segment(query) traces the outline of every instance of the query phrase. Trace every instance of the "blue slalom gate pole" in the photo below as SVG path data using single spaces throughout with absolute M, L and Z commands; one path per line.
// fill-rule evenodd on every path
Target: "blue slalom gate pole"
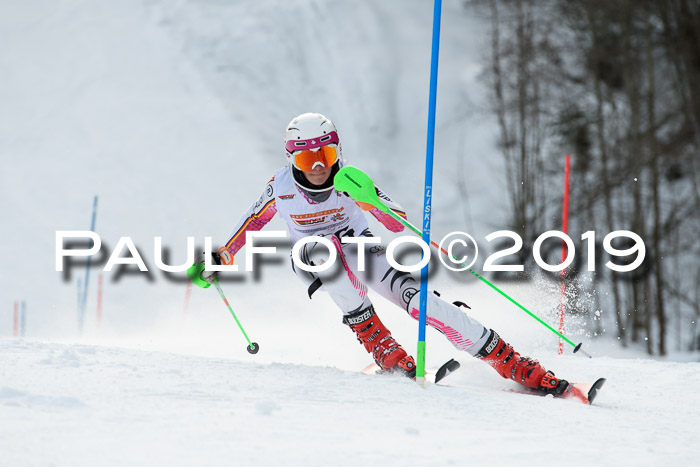
M 91 256 L 88 256 L 86 264 L 85 277 L 82 289 L 82 297 L 80 297 L 78 323 L 79 331 L 82 335 L 83 329 L 86 307 L 87 295 L 88 290 Z M 95 230 L 96 214 L 98 201 L 98 197 L 96 194 L 94 197 L 90 231 L 94 232 Z M 91 246 L 92 248 L 92 240 L 90 240 Z
M 442 0 L 434 0 L 434 7 L 431 62 L 428 124 L 426 154 L 424 201 L 422 239 L 426 245 L 430 245 L 431 209 L 435 126 L 438 67 L 441 11 Z M 427 292 L 429 265 L 429 261 L 421 270 L 421 277 L 419 303 L 419 335 L 418 340 L 416 378 L 419 383 L 425 383 L 425 354 L 426 346 L 425 339 L 427 319 Z

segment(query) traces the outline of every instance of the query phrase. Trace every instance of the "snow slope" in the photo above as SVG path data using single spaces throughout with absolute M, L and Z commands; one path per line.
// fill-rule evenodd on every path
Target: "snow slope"
M 293 364 L 262 364 L 223 358 L 209 358 L 89 344 L 70 344 L 2 339 L 0 345 L 3 363 L 0 373 L 0 447 L 3 465 L 343 465 L 473 465 L 536 466 L 544 463 L 577 466 L 603 465 L 618 466 L 695 465 L 700 451 L 696 440 L 700 409 L 691 402 L 693 389 L 700 385 L 700 364 L 598 358 L 592 366 L 589 360 L 565 356 L 559 364 L 586 377 L 604 373 L 611 378 L 593 406 L 493 389 L 514 387 L 514 383 L 498 379 L 481 362 L 463 359 L 464 367 L 444 381 L 451 387 L 432 386 L 422 389 L 411 381 L 396 377 L 364 375 L 328 367 Z

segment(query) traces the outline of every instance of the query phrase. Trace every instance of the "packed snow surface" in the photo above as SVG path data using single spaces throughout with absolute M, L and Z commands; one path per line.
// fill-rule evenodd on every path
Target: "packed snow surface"
M 480 362 L 462 357 L 463 367 L 440 384 L 423 387 L 405 378 L 362 374 L 324 366 L 255 362 L 255 356 L 244 361 L 228 358 L 210 358 L 113 346 L 1 339 L 0 348 L 3 364 L 0 370 L 0 447 L 3 465 L 416 465 L 542 465 L 543 461 L 575 466 L 603 465 L 620 466 L 695 465 L 698 459 L 697 426 L 700 415 L 693 391 L 700 386 L 700 364 L 598 358 L 591 360 L 574 356 L 560 357 L 557 366 L 585 377 L 608 376 L 608 382 L 592 407 L 566 400 L 507 392 L 517 386 L 494 375 Z

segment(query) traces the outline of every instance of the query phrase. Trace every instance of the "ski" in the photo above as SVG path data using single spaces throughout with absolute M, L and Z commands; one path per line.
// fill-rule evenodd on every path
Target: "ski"
M 574 400 L 588 405 L 592 404 L 598 393 L 606 381 L 606 378 L 600 378 L 593 383 L 569 383 L 569 384 L 564 392 L 560 397 L 566 399 Z
M 587 405 L 591 405 L 595 399 L 598 393 L 606 381 L 606 378 L 600 378 L 593 383 L 570 383 L 561 395 L 553 394 L 554 397 L 579 402 Z M 533 389 L 521 388 L 523 389 L 516 389 L 504 390 L 507 392 L 522 394 L 541 396 L 547 396 L 549 394 Z
M 552 394 L 556 398 L 574 401 L 588 405 L 591 405 L 597 396 L 600 390 L 606 382 L 606 378 L 600 378 L 592 383 L 569 383 L 567 387 L 562 394 Z M 455 371 L 460 368 L 460 363 L 454 359 L 450 359 L 434 371 L 426 371 L 426 380 L 436 384 Z M 404 376 L 400 373 L 396 373 L 381 369 L 375 362 L 362 369 L 361 373 L 366 374 L 393 375 Z M 504 392 L 532 395 L 543 397 L 550 394 L 534 389 L 530 389 L 524 387 L 516 389 L 503 389 Z
M 454 359 L 450 359 L 450 360 L 443 364 L 435 373 L 434 383 L 437 383 L 453 372 L 460 368 L 460 363 Z
M 460 368 L 460 363 L 454 359 L 450 359 L 434 371 L 426 371 L 426 379 L 429 379 L 433 383 L 438 383 L 450 374 Z M 367 374 L 394 375 L 400 375 L 402 374 L 381 369 L 375 362 L 362 369 L 360 373 Z

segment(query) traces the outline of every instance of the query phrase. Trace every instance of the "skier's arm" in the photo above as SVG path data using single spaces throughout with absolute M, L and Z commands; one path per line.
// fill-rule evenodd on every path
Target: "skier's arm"
M 368 210 L 370 214 L 371 214 L 391 232 L 400 232 L 404 230 L 404 225 L 395 219 L 389 214 L 381 211 L 376 207 L 369 205 L 364 205 L 367 203 L 358 203 L 363 210 Z M 377 194 L 380 200 L 396 214 L 405 220 L 407 217 L 404 210 L 399 204 L 395 202 L 379 188 L 375 186 Z
M 221 250 L 226 250 L 230 255 L 230 262 L 233 263 L 233 256 L 246 244 L 246 231 L 259 231 L 273 218 L 277 211 L 274 192 L 274 176 L 268 183 L 259 199 L 251 205 L 238 222 L 234 228 L 231 236 Z M 221 261 L 226 261 L 223 255 Z M 223 264 L 230 264 L 227 261 Z

